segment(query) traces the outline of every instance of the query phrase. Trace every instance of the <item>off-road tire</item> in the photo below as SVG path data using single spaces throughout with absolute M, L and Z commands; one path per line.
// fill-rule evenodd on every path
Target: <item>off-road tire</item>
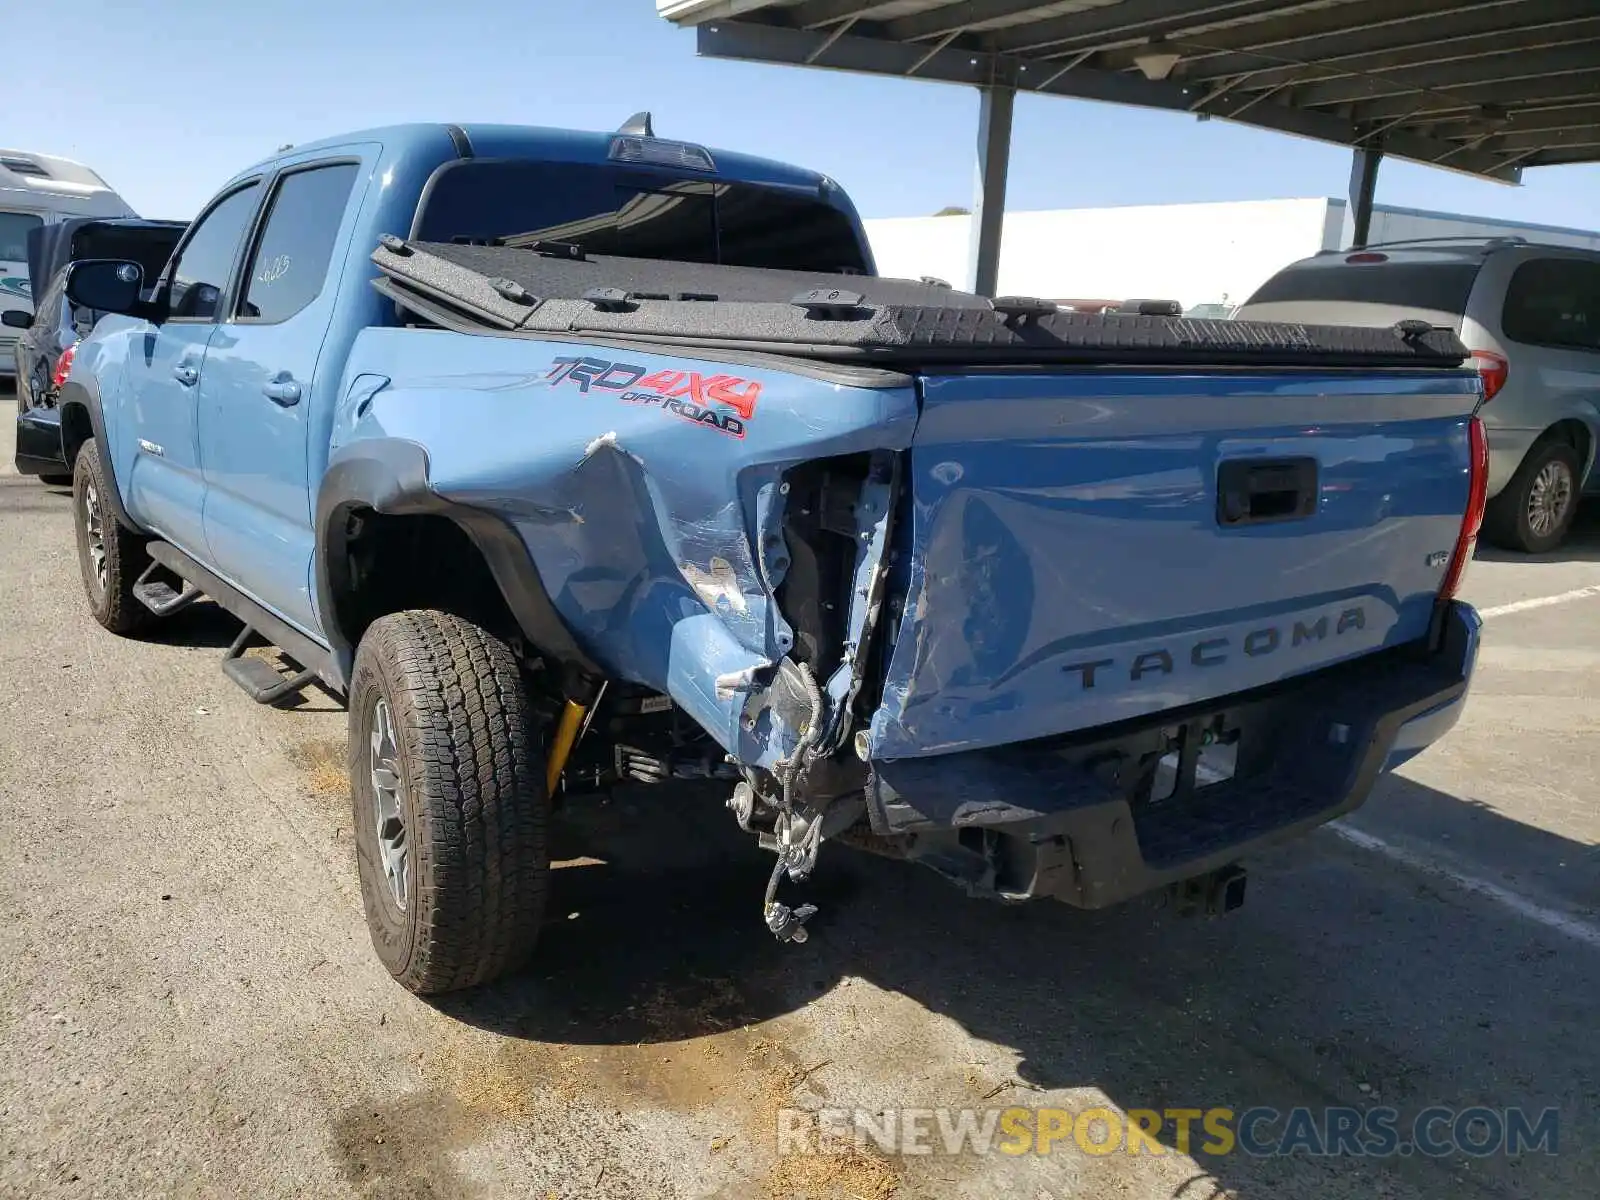
M 518 665 L 507 645 L 477 625 L 452 614 L 415 609 L 385 616 L 368 627 L 358 647 L 349 694 L 349 766 L 360 886 L 373 945 L 385 967 L 408 990 L 421 994 L 448 992 L 486 982 L 521 967 L 532 954 L 543 920 L 549 876 L 548 809 L 541 739 Z M 387 705 L 400 784 L 398 800 L 408 858 L 400 906 L 385 868 L 379 833 L 373 745 L 379 700 Z
M 132 588 L 151 561 L 147 551 L 147 539 L 121 526 L 108 503 L 110 484 L 104 477 L 94 438 L 84 442 L 73 467 L 73 518 L 81 577 L 92 615 L 101 626 L 120 635 L 131 635 L 146 629 L 158 618 L 132 594 Z M 104 557 L 103 578 L 93 559 L 91 522 L 97 524 Z
M 1482 531 L 1485 540 L 1504 549 L 1528 553 L 1543 553 L 1555 549 L 1566 537 L 1577 511 L 1582 467 L 1577 451 L 1566 443 L 1552 440 L 1536 444 L 1529 452 L 1506 487 L 1487 504 Z M 1552 464 L 1563 464 L 1568 472 L 1568 496 L 1564 513 L 1555 527 L 1542 534 L 1535 531 L 1531 523 L 1530 499 L 1541 472 Z

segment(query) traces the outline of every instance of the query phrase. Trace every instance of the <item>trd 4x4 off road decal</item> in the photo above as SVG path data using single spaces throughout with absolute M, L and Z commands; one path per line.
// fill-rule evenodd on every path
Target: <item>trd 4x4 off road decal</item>
M 645 367 L 588 357 L 555 358 L 545 379 L 553 386 L 572 384 L 585 394 L 595 389 L 618 393 L 625 402 L 658 406 L 664 411 L 694 423 L 709 426 L 733 437 L 744 438 L 746 423 L 752 419 L 763 384 L 732 375 L 668 370 L 647 374 Z M 722 408 L 731 409 L 731 413 L 718 411 Z

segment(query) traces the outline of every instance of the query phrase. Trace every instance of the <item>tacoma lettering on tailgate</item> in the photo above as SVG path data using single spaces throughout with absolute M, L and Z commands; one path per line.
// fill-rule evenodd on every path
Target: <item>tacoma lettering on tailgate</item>
M 1147 678 L 1154 680 L 1172 674 L 1176 664 L 1185 661 L 1196 669 L 1222 665 L 1236 649 L 1251 657 L 1262 657 L 1273 653 L 1286 644 L 1292 648 L 1311 642 L 1319 642 L 1330 636 L 1330 618 L 1324 614 L 1313 622 L 1296 621 L 1282 626 L 1271 625 L 1248 631 L 1236 647 L 1229 637 L 1212 637 L 1171 649 L 1158 648 L 1140 652 L 1127 667 L 1129 680 L 1136 683 Z M 1094 689 L 1099 671 L 1121 670 L 1122 666 L 1115 657 L 1064 664 L 1062 670 L 1078 673 L 1084 690 Z M 1342 609 L 1332 627 L 1332 637 L 1367 627 L 1363 607 L 1356 606 Z

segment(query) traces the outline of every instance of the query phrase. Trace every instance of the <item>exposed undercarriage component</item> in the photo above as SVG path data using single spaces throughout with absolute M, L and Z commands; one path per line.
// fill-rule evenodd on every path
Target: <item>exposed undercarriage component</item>
M 675 780 L 724 779 L 738 781 L 726 803 L 738 823 L 777 858 L 762 899 L 762 920 L 779 940 L 801 942 L 814 905 L 785 906 L 776 896 L 783 877 L 802 882 L 813 871 L 822 841 L 866 819 L 866 766 L 855 753 L 853 734 L 863 719 L 860 709 L 878 699 L 860 695 L 870 659 L 888 562 L 887 543 L 900 466 L 892 453 L 864 453 L 804 462 L 789 469 L 771 491 L 772 505 L 756 537 L 759 562 L 780 623 L 775 643 L 788 651 L 776 660 L 716 678 L 718 696 L 739 696 L 738 724 L 757 754 L 732 756 L 667 695 L 616 683 L 582 707 L 552 696 L 558 739 L 552 743 L 552 791 L 569 793 Z
M 785 474 L 783 540 L 790 563 L 775 594 L 781 611 L 794 627 L 794 653 L 779 664 L 769 687 L 752 696 L 746 720 L 760 707 L 799 736 L 770 772 L 750 771 L 728 802 L 742 828 L 758 832 L 760 844 L 778 856 L 763 897 L 762 914 L 767 927 L 781 942 L 805 942 L 805 922 L 818 911 L 812 903 L 791 907 L 776 900 L 782 877 L 803 882 L 814 869 L 822 841 L 847 829 L 865 816 L 865 768 L 847 749 L 857 714 L 855 710 L 883 592 L 889 531 L 899 467 L 892 454 L 865 454 L 805 463 Z
M 614 684 L 607 687 L 587 711 L 565 764 L 560 783 L 562 791 L 569 794 L 599 792 L 615 786 L 659 784 L 675 780 L 739 779 L 739 773 L 724 750 L 673 705 L 670 699 L 642 688 Z

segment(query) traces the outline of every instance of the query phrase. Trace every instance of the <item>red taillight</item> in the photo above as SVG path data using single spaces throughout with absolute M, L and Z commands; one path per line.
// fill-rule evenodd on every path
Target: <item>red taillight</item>
M 1456 595 L 1468 564 L 1474 555 L 1477 538 L 1485 513 L 1488 477 L 1488 449 L 1485 428 L 1480 418 L 1473 416 L 1469 424 L 1470 470 L 1467 506 L 1446 576 L 1438 594 L 1439 602 L 1449 601 Z
M 1475 350 L 1467 361 L 1483 382 L 1483 404 L 1491 401 L 1506 384 L 1506 380 L 1510 375 L 1510 363 L 1506 361 L 1506 355 L 1494 354 L 1493 350 Z
M 59 390 L 66 382 L 75 355 L 77 343 L 74 344 L 65 350 L 59 358 L 52 376 L 52 387 Z
M 1509 364 L 1507 359 L 1499 354 L 1482 350 L 1473 352 L 1469 360 L 1471 366 L 1479 373 L 1482 383 L 1485 402 L 1491 401 L 1505 385 L 1509 374 Z
M 1359 265 L 1383 263 L 1388 261 L 1388 255 L 1375 252 L 1357 252 L 1347 256 L 1345 260 L 1346 264 L 1355 264 Z

